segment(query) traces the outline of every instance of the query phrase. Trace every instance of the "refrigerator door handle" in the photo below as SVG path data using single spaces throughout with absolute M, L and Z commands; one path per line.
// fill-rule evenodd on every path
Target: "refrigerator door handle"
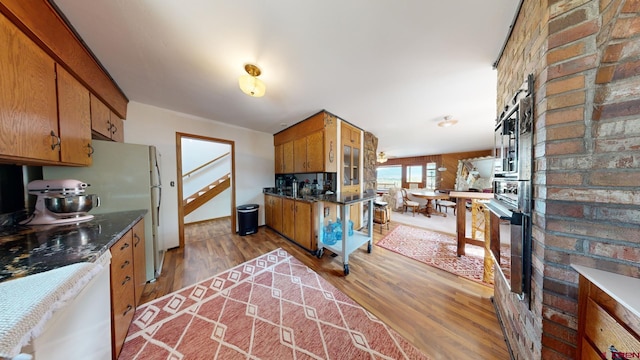
M 158 186 L 158 195 L 157 214 L 157 225 L 161 224 L 160 223 L 160 210 L 162 195 L 162 187 L 160 186 Z

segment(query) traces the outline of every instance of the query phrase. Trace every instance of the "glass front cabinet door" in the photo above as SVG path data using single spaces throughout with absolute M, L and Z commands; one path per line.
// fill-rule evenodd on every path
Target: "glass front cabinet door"
M 343 186 L 354 186 L 360 184 L 360 162 L 361 130 L 343 122 L 341 128 L 341 136 L 343 147 L 342 162 L 343 160 Z M 356 189 L 345 189 L 343 190 L 352 191 Z

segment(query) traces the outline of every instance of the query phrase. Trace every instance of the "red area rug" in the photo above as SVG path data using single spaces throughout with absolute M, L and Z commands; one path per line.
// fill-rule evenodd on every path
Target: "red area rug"
M 410 258 L 463 277 L 493 287 L 493 276 L 490 282 L 483 282 L 484 262 L 484 248 L 468 244 L 465 248 L 465 256 L 457 257 L 457 241 L 455 236 L 413 227 L 399 225 L 386 236 L 375 244 L 379 246 Z M 509 252 L 506 247 L 501 253 L 501 264 L 510 264 Z
M 137 309 L 119 359 L 338 359 L 427 359 L 424 355 L 398 334 L 310 269 L 282 249 L 278 249 L 191 286 L 187 287 L 143 305 Z

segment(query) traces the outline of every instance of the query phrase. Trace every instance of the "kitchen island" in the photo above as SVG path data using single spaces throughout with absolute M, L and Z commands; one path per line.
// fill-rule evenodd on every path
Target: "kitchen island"
M 0 351 L 0 356 L 11 357 L 21 353 L 31 354 L 40 359 L 60 359 L 77 358 L 110 359 L 112 355 L 110 283 L 110 248 L 135 226 L 145 215 L 146 209 L 97 215 L 91 220 L 83 223 L 53 226 L 14 226 L 0 230 Z
M 301 195 L 294 197 L 290 194 L 265 191 L 265 196 L 274 199 L 282 199 L 279 201 L 293 201 L 300 203 L 308 204 L 311 210 L 309 214 L 304 215 L 304 221 L 300 221 L 299 214 L 294 213 L 295 218 L 289 218 L 283 214 L 289 209 L 284 205 L 275 205 L 265 198 L 267 225 L 288 239 L 308 250 L 318 257 L 322 257 L 325 248 L 342 257 L 345 275 L 349 274 L 348 256 L 356 249 L 368 242 L 370 251 L 372 245 L 373 215 L 373 202 L 376 196 L 375 192 L 361 194 L 353 193 L 322 194 L 316 195 Z M 339 217 L 342 221 L 342 234 L 349 234 L 349 224 L 351 205 L 368 201 L 368 214 L 367 229 L 363 231 L 354 231 L 352 236 L 347 236 L 345 241 L 339 240 L 335 242 L 329 241 L 328 243 L 324 240 L 325 210 L 329 204 L 337 206 L 340 211 Z M 287 225 L 295 226 L 294 231 L 287 231 Z M 305 240 L 311 236 L 311 241 Z M 277 213 L 275 217 L 271 212 Z M 290 236 L 293 232 L 296 236 Z M 305 239 L 304 243 L 299 239 Z M 302 223 L 304 228 L 300 229 Z
M 350 271 L 348 260 L 351 253 L 366 243 L 368 243 L 367 251 L 370 253 L 372 248 L 373 224 L 373 202 L 376 196 L 375 192 L 370 193 L 356 194 L 349 193 L 345 194 L 319 195 L 317 200 L 327 203 L 336 204 L 340 208 L 341 216 L 342 234 L 340 239 L 325 239 L 324 225 L 324 214 L 321 210 L 319 213 L 319 223 L 321 227 L 318 231 L 318 244 L 317 257 L 321 258 L 326 248 L 343 259 L 344 275 L 348 275 Z M 351 205 L 359 202 L 368 202 L 368 213 L 367 228 L 365 232 L 349 228 L 350 211 Z

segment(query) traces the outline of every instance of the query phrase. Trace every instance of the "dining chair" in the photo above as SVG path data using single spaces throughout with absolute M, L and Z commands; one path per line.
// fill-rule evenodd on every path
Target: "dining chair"
M 456 215 L 457 202 L 446 199 L 436 200 L 436 209 L 438 212 L 442 212 L 442 211 L 443 206 L 445 209 L 445 213 L 448 213 L 448 208 L 452 208 L 453 210 L 453 214 Z M 449 190 L 436 190 L 435 193 L 449 194 Z
M 418 209 L 419 211 L 419 203 L 415 201 L 409 199 L 407 193 L 406 189 L 401 189 L 401 190 L 403 201 L 403 212 L 407 212 L 407 208 L 412 208 L 413 214 L 414 217 L 416 212 Z

